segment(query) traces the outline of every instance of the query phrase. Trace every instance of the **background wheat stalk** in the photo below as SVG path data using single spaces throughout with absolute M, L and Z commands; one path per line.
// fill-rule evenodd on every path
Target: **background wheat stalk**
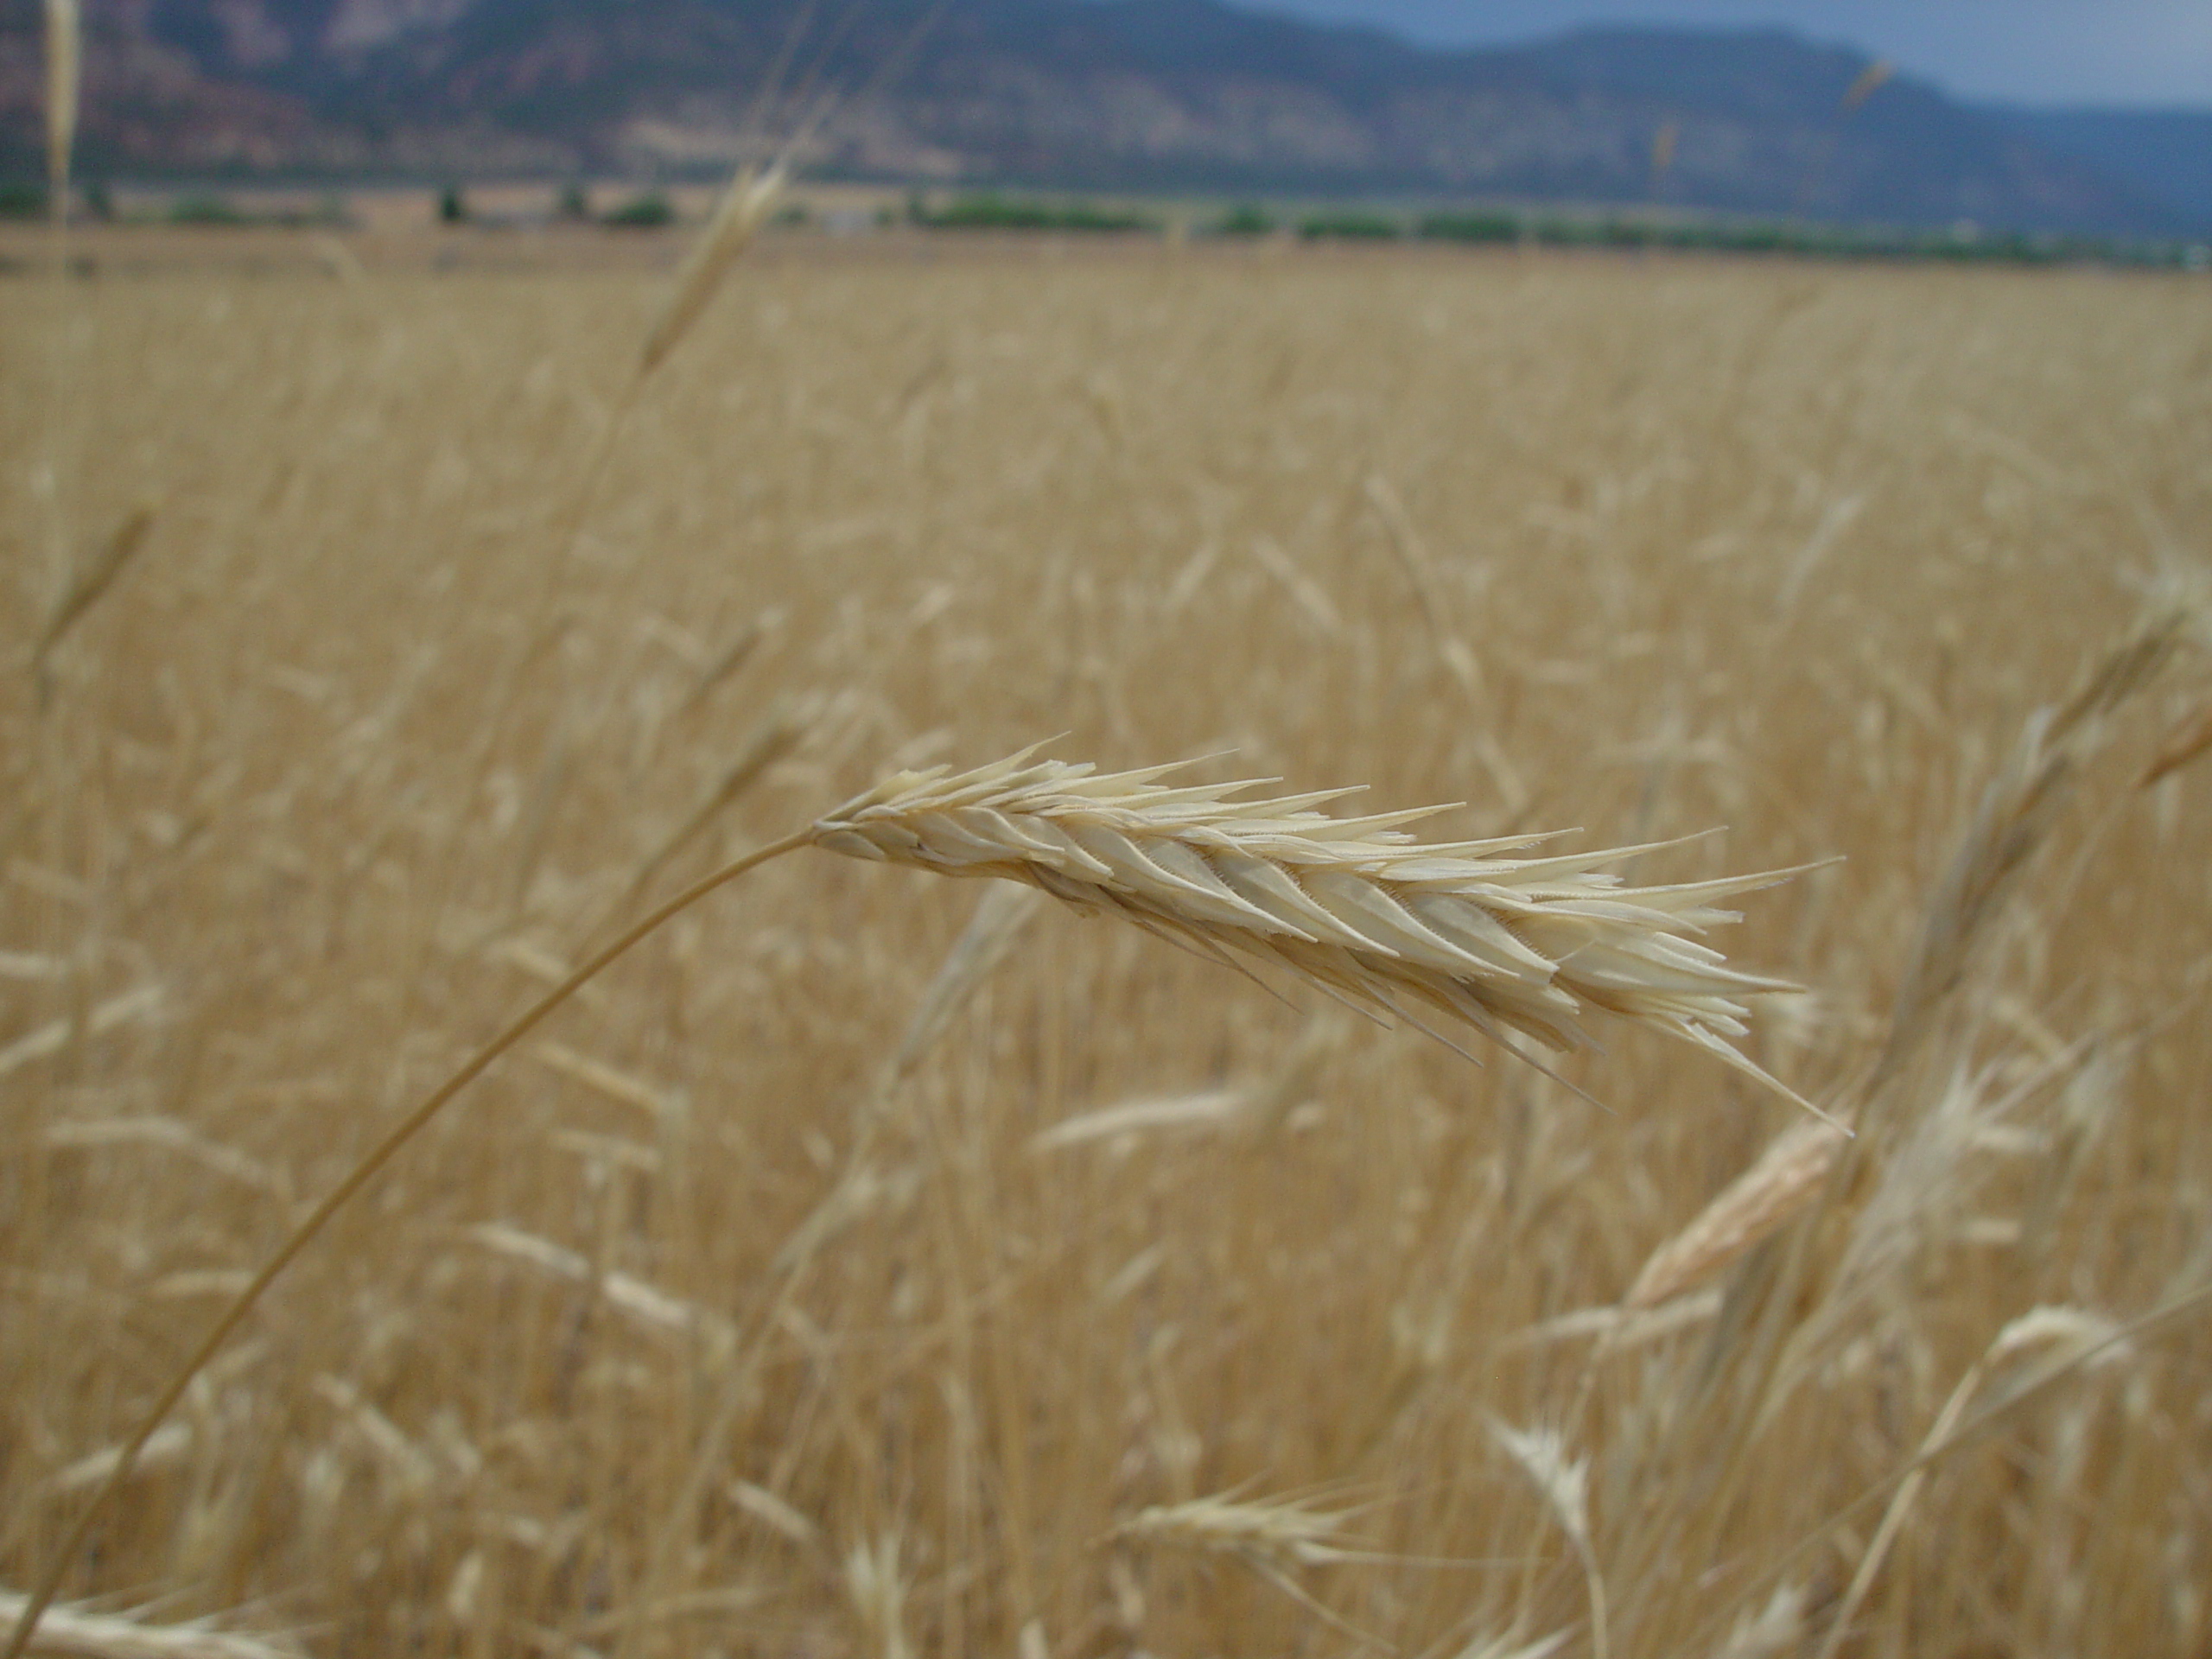
M 46 113 L 49 207 L 57 236 L 67 222 L 73 148 L 78 120 L 81 58 L 81 19 L 79 0 L 44 0 L 44 29 L 47 89 Z

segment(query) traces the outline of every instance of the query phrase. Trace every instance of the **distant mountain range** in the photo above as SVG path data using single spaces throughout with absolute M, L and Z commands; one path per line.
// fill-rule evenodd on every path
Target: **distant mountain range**
M 878 0 L 849 20 L 823 5 L 779 80 L 781 97 L 756 121 L 755 100 L 774 73 L 803 0 L 85 0 L 87 41 L 80 170 L 85 176 L 237 173 L 300 176 L 676 174 L 728 167 L 759 131 L 791 131 L 825 86 L 842 93 L 808 157 L 815 172 L 935 184 L 1649 203 L 1770 216 L 2152 235 L 2196 234 L 2212 226 L 2212 117 L 1975 109 L 1906 75 L 1866 92 L 1866 57 L 1777 31 L 1584 30 L 1533 45 L 1475 50 L 1427 49 L 1374 30 L 1317 25 L 1191 0 Z M 39 0 L 0 0 L 0 170 L 35 173 L 41 143 Z
M 1989 112 L 2032 143 L 2095 168 L 2175 210 L 2200 234 L 2212 227 L 2212 111 L 2005 108 Z

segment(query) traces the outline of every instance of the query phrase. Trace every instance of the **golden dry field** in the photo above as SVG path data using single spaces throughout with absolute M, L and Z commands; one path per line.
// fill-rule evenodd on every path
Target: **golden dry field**
M 1417 1656 L 1427 1659 L 2202 1655 L 2212 1643 L 2212 906 L 2205 572 L 2212 516 L 2212 284 L 2201 278 L 1401 251 L 829 242 L 794 233 L 755 249 L 656 373 L 626 391 L 666 277 L 644 270 L 431 270 L 315 252 L 0 279 L 0 1585 L 29 1591 L 168 1378 L 315 1199 L 472 1051 L 652 903 L 904 766 L 980 765 L 1042 738 L 1059 759 L 1370 788 L 1354 812 L 1454 802 L 1424 839 L 1575 830 L 1561 850 L 1674 841 L 1618 867 L 1641 886 L 1833 861 L 1750 895 L 1712 944 L 1805 991 L 1758 1000 L 1745 1052 L 1859 1132 L 1849 1143 L 1712 1055 L 1617 1018 L 1550 1075 L 1478 1043 L 1478 1058 L 1009 887 L 798 850 L 701 901 L 592 982 L 460 1096 L 301 1256 L 186 1395 L 70 1562 L 49 1651 L 252 1656 Z

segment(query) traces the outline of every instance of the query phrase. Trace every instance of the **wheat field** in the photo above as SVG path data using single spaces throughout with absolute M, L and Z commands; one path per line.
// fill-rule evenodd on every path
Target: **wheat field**
M 288 1229 L 399 1114 L 632 914 L 902 766 L 979 764 L 1041 739 L 1057 758 L 1370 790 L 1348 812 L 1451 803 L 1435 838 L 1575 830 L 1560 849 L 1663 842 L 1622 868 L 1640 886 L 1805 865 L 1713 942 L 1803 991 L 1758 1000 L 1746 1053 L 1859 1133 L 1848 1143 L 1712 1057 L 1618 1021 L 1555 1073 L 1433 1041 L 1004 887 L 799 853 L 706 899 L 594 982 L 461 1097 L 292 1267 L 157 1433 L 64 1580 L 80 1652 L 681 1656 L 2029 1656 L 2202 1654 L 2212 1640 L 2212 1185 L 2208 626 L 2198 591 L 2212 518 L 2212 286 L 2189 277 L 1316 249 L 829 248 L 793 234 L 750 255 L 680 347 L 630 395 L 662 284 L 634 272 L 162 268 L 65 283 L 10 276 L 0 319 L 0 1586 L 31 1586 L 170 1373 Z M 1684 1231 L 1778 1140 L 1784 1175 Z

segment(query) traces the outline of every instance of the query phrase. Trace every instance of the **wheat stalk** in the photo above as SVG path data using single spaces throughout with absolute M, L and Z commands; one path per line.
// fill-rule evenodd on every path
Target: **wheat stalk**
M 1388 543 L 1413 588 L 1436 655 L 1470 697 L 1479 696 L 1484 687 L 1480 664 L 1464 639 L 1452 626 L 1446 601 L 1436 578 L 1432 560 L 1402 500 L 1382 473 L 1371 471 L 1363 482 L 1363 493 L 1382 523 Z
M 735 756 L 714 785 L 705 792 L 690 814 L 639 863 L 601 925 L 636 902 L 672 859 L 706 830 L 724 810 L 746 793 L 772 766 L 789 753 L 805 737 L 819 714 L 818 704 L 802 705 L 779 696 L 739 745 Z
M 1853 1619 L 1927 1478 L 1926 1460 L 1951 1440 L 1968 1405 L 1974 1402 L 1989 1372 L 2005 1361 L 2039 1348 L 2056 1347 L 2062 1361 L 2107 1363 L 2126 1357 L 2126 1333 L 2110 1320 L 2077 1308 L 2040 1306 L 2008 1322 L 1980 1357 L 1967 1370 L 1930 1427 L 1908 1472 L 1903 1476 L 1838 1607 L 1830 1618 L 1827 1634 L 1815 1659 L 1834 1659 L 1853 1631 Z
M 1746 1033 L 1745 996 L 1792 989 L 1786 982 L 1736 970 L 1693 936 L 1738 917 L 1713 902 L 1777 881 L 1789 871 L 1662 887 L 1630 887 L 1601 869 L 1644 849 L 1521 857 L 1541 836 L 1424 846 L 1402 830 L 1441 808 L 1337 820 L 1313 809 L 1352 791 L 1243 801 L 1249 782 L 1171 786 L 1157 781 L 1177 766 L 1098 775 L 1089 766 L 1033 759 L 1033 749 L 971 772 L 901 772 L 815 823 L 809 838 L 824 849 L 950 874 L 1026 881 L 1085 912 L 1112 913 L 1217 962 L 1250 961 L 1280 969 L 1385 1023 L 1399 1019 L 1451 1043 L 1429 1016 L 1466 1026 L 1519 1054 L 1512 1033 L 1564 1052 L 1590 1046 L 1586 1015 L 1599 1009 L 1696 1045 L 1819 1115 L 1729 1043 Z
M 33 650 L 33 672 L 42 677 L 51 653 L 65 635 L 89 612 L 143 547 L 153 527 L 155 514 L 152 506 L 142 505 L 127 516 L 99 554 L 72 572 L 65 589 L 56 601 Z
M 81 21 L 79 0 L 44 0 L 47 91 L 46 112 L 50 208 L 57 232 L 66 222 L 73 145 L 78 119 L 81 56 Z
M 16 1659 L 26 1651 L 93 1525 L 129 1478 L 143 1450 L 190 1387 L 277 1278 L 342 1209 L 461 1090 L 598 975 L 673 918 L 748 871 L 808 843 L 804 832 L 768 844 L 721 868 L 657 908 L 569 975 L 474 1053 L 440 1086 L 389 1130 L 307 1214 L 241 1290 L 157 1396 L 130 1435 L 120 1444 L 113 1468 L 71 1527 L 29 1595 L 22 1599 L 0 1659 Z
M 2136 788 L 2147 788 L 2188 765 L 2212 748 L 2212 706 L 2201 706 L 2176 723 L 2162 741 L 2157 755 L 2138 779 Z

